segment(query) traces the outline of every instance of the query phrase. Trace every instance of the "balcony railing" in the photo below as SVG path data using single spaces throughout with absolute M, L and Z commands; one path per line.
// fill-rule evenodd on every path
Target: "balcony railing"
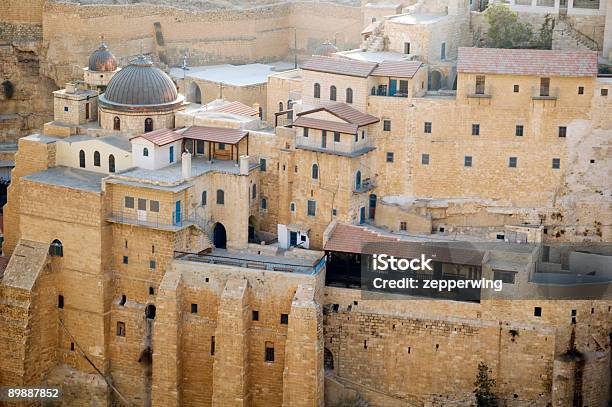
M 334 141 L 333 132 L 328 132 L 325 146 L 323 146 L 320 137 L 315 137 L 312 134 L 310 137 L 306 138 L 298 134 L 295 138 L 295 147 L 299 149 L 351 157 L 359 156 L 375 149 L 369 141 L 357 143 L 351 142 L 350 146 L 345 143 L 338 143 Z M 354 135 L 342 134 L 342 137 L 354 137 Z
M 470 84 L 466 90 L 466 94 L 468 98 L 491 98 L 493 94 L 493 87 L 489 84 L 482 85 Z
M 373 179 L 369 178 L 365 178 L 359 185 L 355 185 L 353 191 L 353 192 L 358 193 L 362 193 L 367 192 L 375 188 L 375 183 Z
M 554 100 L 558 99 L 559 95 L 559 87 L 553 87 L 545 88 L 547 87 L 532 86 L 532 99 L 537 100 Z
M 167 213 L 144 211 L 135 211 L 120 210 L 116 211 L 112 211 L 107 218 L 109 222 L 127 224 L 158 229 L 175 230 L 180 229 L 186 226 L 197 224 L 201 226 L 205 226 L 206 222 L 202 219 L 194 212 L 189 213 L 177 212 L 173 211 L 170 218 Z

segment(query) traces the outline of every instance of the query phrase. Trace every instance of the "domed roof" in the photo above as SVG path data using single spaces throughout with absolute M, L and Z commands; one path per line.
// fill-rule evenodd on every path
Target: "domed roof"
M 89 59 L 88 67 L 90 71 L 105 72 L 111 72 L 117 70 L 117 61 L 113 54 L 109 51 L 107 45 L 103 42 L 98 49 L 92 53 Z
M 115 74 L 109 82 L 105 92 L 99 99 L 101 104 L 111 108 L 123 110 L 158 110 L 171 109 L 180 104 L 183 100 L 171 78 L 159 68 L 155 67 L 151 61 L 143 56 L 139 56 L 128 65 Z
M 315 49 L 314 55 L 321 56 L 330 56 L 335 53 L 339 51 L 339 49 L 333 44 L 329 41 L 326 41 Z

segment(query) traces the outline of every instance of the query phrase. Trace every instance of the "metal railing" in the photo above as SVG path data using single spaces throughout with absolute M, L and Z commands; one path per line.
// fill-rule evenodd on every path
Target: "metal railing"
M 206 220 L 202 218 L 194 211 L 188 213 L 184 212 L 180 212 L 172 211 L 170 218 L 167 213 L 132 210 L 118 210 L 109 212 L 107 219 L 112 222 L 155 228 L 170 229 L 181 228 L 189 225 L 196 224 L 205 230 L 210 229 L 207 224 Z
M 559 98 L 559 94 L 560 92 L 558 87 L 543 88 L 539 86 L 532 86 L 532 99 L 537 100 L 554 100 Z
M 362 193 L 367 192 L 375 188 L 375 183 L 373 179 L 369 178 L 365 178 L 359 185 L 355 185 L 353 191 L 353 192 L 358 193 Z
M 467 86 L 466 90 L 466 94 L 468 98 L 491 98 L 493 94 L 493 88 L 491 84 L 485 83 L 486 84 L 481 86 L 474 83 Z

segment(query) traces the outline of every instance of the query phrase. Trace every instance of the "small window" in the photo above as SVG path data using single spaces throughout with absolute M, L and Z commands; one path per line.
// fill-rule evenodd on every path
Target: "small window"
M 312 200 L 308 200 L 307 203 L 307 215 L 310 216 L 316 216 L 316 201 Z
M 361 139 L 364 140 L 366 135 L 366 134 L 365 130 L 362 130 L 361 135 Z
M 59 295 L 58 298 L 58 307 L 59 309 L 63 309 L 64 307 L 64 297 L 63 295 Z
M 516 168 L 517 166 L 517 157 L 509 157 L 509 161 L 508 166 L 511 168 Z
M 225 143 L 218 143 L 219 150 L 223 150 L 221 151 L 225 150 Z
M 410 42 L 405 42 L 404 45 L 404 54 L 410 54 Z
M 207 202 L 207 191 L 202 191 L 201 196 L 201 206 L 205 206 Z
M 215 352 L 215 336 L 211 336 L 210 351 L 211 356 L 214 356 Z
M 494 280 L 500 280 L 505 284 L 514 284 L 515 282 L 515 277 L 516 273 L 507 271 L 494 270 Z
M 513 92 L 515 93 L 519 93 L 520 87 L 519 85 L 515 84 L 513 87 Z
M 120 300 L 119 303 L 120 306 L 124 306 L 126 303 L 127 299 L 126 295 L 122 295 Z
M 542 311 L 541 307 L 534 307 L 534 316 L 539 317 L 543 316 L 542 315 Z
M 480 125 L 478 124 L 472 124 L 472 135 L 474 136 L 476 136 L 480 135 Z
M 267 169 L 267 160 L 264 158 L 260 158 L 260 171 L 265 172 Z
M 319 177 L 319 168 L 317 164 L 316 163 L 312 165 L 312 179 L 318 179 Z
M 267 208 L 267 200 L 266 198 L 262 198 L 261 201 L 261 208 L 262 210 L 266 210 Z
M 422 164 L 423 165 L 429 165 L 430 159 L 430 158 L 429 154 L 422 154 L 421 160 Z
M 486 80 L 485 76 L 479 76 L 476 76 L 475 93 L 475 94 L 480 95 L 484 95 L 485 93 L 485 80 Z
M 145 133 L 153 131 L 153 122 L 152 118 L 146 118 L 144 124 L 144 131 Z
M 546 97 L 550 96 L 550 78 L 541 78 L 540 81 L 540 96 Z
M 120 118 L 116 116 L 113 120 L 113 130 L 118 131 L 121 129 L 121 122 Z
M 604 88 L 603 87 L 600 91 L 600 95 L 606 97 L 604 96 L 608 96 L 608 89 Z
M 583 86 L 579 86 L 578 89 L 578 93 L 579 95 L 583 95 L 584 93 L 584 88 Z
M 191 313 L 193 314 L 197 314 L 198 310 L 198 305 L 194 303 L 192 303 L 191 306 Z
M 150 260 L 149 268 L 152 269 L 156 269 L 156 261 L 154 260 Z
M 252 321 L 259 321 L 259 311 L 255 310 L 253 310 L 252 313 Z
M 266 342 L 265 345 L 265 362 L 274 362 L 274 348 L 273 343 L 269 342 Z
M 295 212 L 296 210 L 296 204 L 293 202 L 291 202 L 290 205 L 290 210 L 291 212 Z
M 149 210 L 152 212 L 159 212 L 159 201 L 156 201 L 152 200 L 150 201 L 149 202 Z
M 433 133 L 432 132 L 432 123 L 430 122 L 425 122 L 424 125 L 424 133 L 429 134 Z
M 341 137 L 339 132 L 334 132 L 334 142 L 339 142 L 341 141 Z
M 123 256 L 122 260 L 123 264 L 128 264 L 129 262 L 129 260 L 128 256 Z
M 386 162 L 393 162 L 394 160 L 394 153 L 392 152 L 387 152 L 386 155 Z
M 307 136 L 308 138 L 309 128 L 303 128 L 303 137 L 307 138 Z
M 352 104 L 353 102 L 353 91 L 351 88 L 347 88 L 346 91 L 346 103 L 348 104 Z
M 400 231 L 407 231 L 407 222 L 402 221 L 401 223 L 400 221 Z
M 337 99 L 337 91 L 336 86 L 332 85 L 331 87 L 330 85 L 330 100 L 332 101 L 336 101 Z
M 69 107 L 68 106 L 64 106 L 64 112 L 68 112 L 69 111 Z
M 558 137 L 559 137 L 563 138 L 567 136 L 567 127 L 563 126 L 560 126 L 558 129 Z
M 445 60 L 446 58 L 446 43 L 444 42 L 442 42 L 440 50 L 440 58 L 441 60 Z
M 281 313 L 280 320 L 280 324 L 288 325 L 288 314 Z
M 100 153 L 97 151 L 95 151 L 94 154 L 94 166 L 99 167 L 101 166 L 100 159 Z
M 560 158 L 553 158 L 552 161 L 552 169 L 560 169 Z
M 383 131 L 391 131 L 391 120 L 386 119 L 384 120 L 383 121 Z
M 144 157 L 148 157 L 149 155 L 149 153 L 148 148 L 144 147 L 146 148 L 143 148 L 143 155 Z
M 127 208 L 134 208 L 134 199 L 133 197 L 125 196 L 124 201 L 124 206 Z
M 279 102 L 278 109 L 279 112 L 282 112 L 284 110 L 283 107 L 283 103 L 281 102 Z
M 138 201 L 138 210 L 142 211 L 146 211 L 147 205 L 147 200 L 145 199 L 139 198 Z
M 85 168 L 86 166 L 86 161 L 85 154 L 84 150 L 80 150 L 79 153 L 79 165 L 81 168 Z
M 338 209 L 334 208 L 332 210 L 332 216 L 337 216 L 337 210 Z
M 522 125 L 516 125 L 515 134 L 516 136 L 521 137 L 524 135 L 524 126 Z
M 464 166 L 467 167 L 471 167 L 472 165 L 472 156 L 465 156 L 464 159 Z
M 319 83 L 315 83 L 313 87 L 314 88 L 313 90 L 314 98 L 320 98 L 320 89 L 321 91 L 320 85 Z
M 61 242 L 57 239 L 54 239 L 49 248 L 49 255 L 53 257 L 63 257 L 63 246 Z
M 354 139 L 355 142 L 357 143 L 359 139 L 359 135 L 357 134 L 355 134 Z
M 224 203 L 224 191 L 220 189 L 218 189 L 216 195 L 216 203 L 220 205 L 223 205 Z
M 155 295 L 155 291 L 154 287 L 149 287 L 149 295 Z
M 113 154 L 109 155 L 108 161 L 109 171 L 110 173 L 114 173 L 115 171 L 115 159 L 113 155 L 111 155 Z
M 116 336 L 118 336 L 125 337 L 126 335 L 125 323 L 123 322 L 118 321 L 117 323 L 116 330 Z

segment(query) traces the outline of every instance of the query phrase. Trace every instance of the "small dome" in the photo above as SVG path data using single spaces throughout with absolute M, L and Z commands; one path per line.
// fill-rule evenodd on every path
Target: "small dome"
M 103 42 L 98 49 L 92 53 L 89 59 L 88 67 L 90 71 L 105 72 L 111 72 L 117 70 L 117 61 L 113 54 L 109 51 L 107 45 Z
M 314 55 L 321 56 L 330 56 L 335 53 L 339 51 L 339 49 L 333 44 L 329 41 L 326 41 L 315 49 Z
M 176 86 L 170 77 L 160 69 L 154 66 L 150 60 L 143 56 L 139 56 L 128 65 L 115 74 L 109 82 L 105 92 L 99 99 L 103 106 L 123 110 L 142 110 L 147 107 L 158 110 L 171 109 L 182 102 L 182 98 L 178 93 Z

